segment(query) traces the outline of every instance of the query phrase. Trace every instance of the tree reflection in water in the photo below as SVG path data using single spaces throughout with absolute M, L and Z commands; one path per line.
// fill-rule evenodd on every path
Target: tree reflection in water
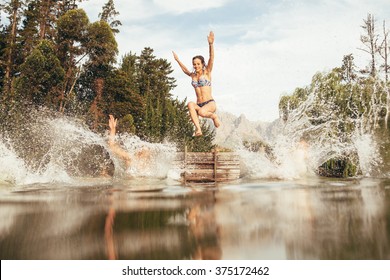
M 214 191 L 195 191 L 187 193 L 183 204 L 175 199 L 156 198 L 152 204 L 147 198 L 152 194 L 139 192 L 129 194 L 139 198 L 135 200 L 131 199 L 132 204 L 125 201 L 124 196 L 129 195 L 114 191 L 108 198 L 109 205 L 105 220 L 104 232 L 107 259 L 147 259 L 221 259 L 222 251 L 219 245 L 219 227 L 215 219 L 214 205 L 216 200 Z M 181 205 L 177 208 L 155 209 L 153 205 Z
M 390 181 L 386 179 L 363 179 L 339 180 L 310 178 L 299 182 L 277 181 L 256 182 L 230 186 L 220 186 L 212 188 L 191 188 L 161 184 L 140 184 L 136 186 L 124 184 L 71 186 L 35 185 L 0 189 L 0 259 L 200 259 L 390 259 Z

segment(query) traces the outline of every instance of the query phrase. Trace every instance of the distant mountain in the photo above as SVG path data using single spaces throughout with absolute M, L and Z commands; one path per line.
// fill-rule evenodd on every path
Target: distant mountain
M 234 148 L 241 145 L 242 141 L 247 141 L 254 142 L 258 141 L 269 142 L 273 137 L 278 129 L 279 125 L 279 120 L 272 122 L 252 121 L 248 120 L 244 114 L 242 114 L 238 117 L 228 112 L 218 111 L 218 115 L 220 119 L 222 124 L 216 131 L 215 144 L 223 147 L 230 148 Z

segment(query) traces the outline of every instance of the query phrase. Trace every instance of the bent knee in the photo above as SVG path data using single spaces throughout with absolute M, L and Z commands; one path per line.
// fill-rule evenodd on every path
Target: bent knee
M 187 105 L 189 109 L 194 109 L 196 105 L 195 103 L 191 101 L 191 103 L 190 101 Z

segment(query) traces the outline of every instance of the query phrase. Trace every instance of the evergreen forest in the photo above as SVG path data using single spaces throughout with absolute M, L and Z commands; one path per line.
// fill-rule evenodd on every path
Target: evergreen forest
M 214 148 L 215 131 L 208 127 L 206 122 L 202 123 L 203 137 L 193 137 L 193 126 L 188 115 L 187 100 L 180 100 L 171 94 L 177 83 L 172 76 L 173 68 L 168 60 L 156 57 L 152 46 L 147 46 L 138 54 L 129 49 L 128 53 L 119 58 L 116 36 L 120 31 L 121 22 L 117 20 L 118 13 L 113 0 L 109 0 L 102 6 L 97 22 L 90 22 L 87 13 L 78 7 L 83 0 L 5 0 L 0 3 L 0 135 L 5 139 L 27 138 L 28 133 L 23 132 L 24 124 L 31 122 L 34 116 L 28 113 L 38 111 L 54 117 L 62 116 L 74 118 L 94 132 L 104 134 L 108 128 L 108 114 L 118 117 L 118 132 L 135 135 L 148 142 L 159 143 L 166 141 L 176 144 L 180 151 L 186 146 L 189 151 L 209 151 Z M 315 73 L 309 86 L 297 88 L 292 94 L 281 97 L 279 105 L 280 117 L 295 134 L 297 141 L 336 143 L 340 147 L 345 143 L 353 143 L 357 135 L 372 134 L 377 138 L 383 160 L 380 164 L 385 170 L 390 170 L 389 139 L 390 100 L 389 61 L 389 32 L 384 21 L 379 23 L 371 13 L 362 22 L 359 51 L 367 57 L 368 64 L 360 69 L 355 65 L 353 53 L 345 55 L 339 66 L 329 71 Z M 352 151 L 345 150 L 332 158 L 326 157 L 325 170 L 341 170 L 344 176 L 352 176 L 359 173 L 357 155 Z
M 193 127 L 187 112 L 186 100 L 179 100 L 170 93 L 175 87 L 176 80 L 171 76 L 173 71 L 170 62 L 155 56 L 152 47 L 145 47 L 139 55 L 131 51 L 118 60 L 118 45 L 115 37 L 120 31 L 121 22 L 116 19 L 118 15 L 113 0 L 108 0 L 101 10 L 98 21 L 91 23 L 86 12 L 77 6 L 84 0 L 4 0 L 0 5 L 3 20 L 0 24 L 0 111 L 1 124 L 0 133 L 5 137 L 12 138 L 20 134 L 24 123 L 29 121 L 28 111 L 45 111 L 48 115 L 72 117 L 79 120 L 94 132 L 103 133 L 108 129 L 108 115 L 113 114 L 118 120 L 118 131 L 135 135 L 146 141 L 153 142 L 169 141 L 177 144 L 179 150 L 187 146 L 190 151 L 209 151 L 214 147 L 212 143 L 215 133 L 203 122 L 204 137 L 192 137 Z

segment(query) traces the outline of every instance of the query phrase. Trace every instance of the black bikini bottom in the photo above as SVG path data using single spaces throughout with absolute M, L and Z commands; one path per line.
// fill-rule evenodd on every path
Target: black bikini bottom
M 198 103 L 196 104 L 200 107 L 202 107 L 211 102 L 215 102 L 215 100 L 214 99 L 210 99 L 210 100 L 200 103 Z

